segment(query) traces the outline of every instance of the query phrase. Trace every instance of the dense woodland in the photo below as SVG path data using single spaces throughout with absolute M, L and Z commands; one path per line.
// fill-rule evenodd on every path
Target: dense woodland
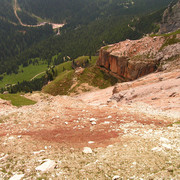
M 18 14 L 24 24 L 36 24 L 37 20 L 35 16 L 31 16 L 32 13 L 51 22 L 66 23 L 66 24 L 61 30 L 61 35 L 57 36 L 50 25 L 46 25 L 42 27 L 34 28 L 24 27 L 20 26 L 14 14 L 12 0 L 0 0 L 0 65 L 0 74 L 7 73 L 18 73 L 18 69 L 19 65 L 27 66 L 31 58 L 41 58 L 39 59 L 49 62 L 47 63 L 56 65 L 63 62 L 63 57 L 69 56 L 72 60 L 81 55 L 95 55 L 100 47 L 127 39 L 137 39 L 141 37 L 145 34 L 158 31 L 158 23 L 160 23 L 163 12 L 171 0 L 100 0 L 65 0 L 18 0 L 18 3 L 21 9 Z M 57 54 L 61 55 L 54 61 L 52 57 Z

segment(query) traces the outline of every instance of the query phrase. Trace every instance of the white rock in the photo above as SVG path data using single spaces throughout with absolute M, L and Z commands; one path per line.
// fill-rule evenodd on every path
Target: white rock
M 3 160 L 7 158 L 8 156 L 8 154 L 6 154 L 6 155 L 0 158 L 0 160 Z
M 96 125 L 96 122 L 94 121 L 90 124 L 95 125 Z
M 88 147 L 84 147 L 83 152 L 83 153 L 87 154 L 91 154 L 92 153 L 92 149 Z
M 33 152 L 33 154 L 38 154 L 42 152 L 45 152 L 45 150 L 41 150 L 39 151 Z
M 162 148 L 158 147 L 154 147 L 153 149 L 152 147 L 152 151 L 162 151 Z
M 89 141 L 88 144 L 92 144 L 96 142 L 93 141 Z
M 68 122 L 65 122 L 66 125 L 68 125 Z
M 116 180 L 120 178 L 121 177 L 117 175 L 113 177 L 112 180 Z
M 46 172 L 51 170 L 54 169 L 55 165 L 56 165 L 55 161 L 48 159 L 47 158 L 46 162 L 35 168 L 38 172 L 39 171 Z
M 90 118 L 90 122 L 96 121 L 96 119 L 94 118 Z
M 112 118 L 112 116 L 108 116 L 108 119 Z
M 22 175 L 18 174 L 20 175 L 16 174 L 9 179 L 10 180 L 21 180 L 24 176 L 24 174 L 20 174 Z
M 171 145 L 167 144 L 163 144 L 161 145 L 167 149 L 171 149 L 172 148 Z
M 109 121 L 105 121 L 104 124 L 110 124 L 110 122 Z
M 11 136 L 7 139 L 12 140 L 16 138 L 13 136 Z
M 163 142 L 169 143 L 170 142 L 167 138 L 162 137 L 161 136 L 160 141 Z

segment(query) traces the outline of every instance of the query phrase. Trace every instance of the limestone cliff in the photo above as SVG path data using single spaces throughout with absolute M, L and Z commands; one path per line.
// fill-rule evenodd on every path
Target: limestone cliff
M 99 58 L 96 64 L 101 68 L 107 71 L 111 74 L 122 80 L 128 81 L 133 80 L 153 72 L 157 70 L 161 70 L 163 68 L 167 68 L 164 65 L 166 61 L 174 57 L 179 56 L 180 52 L 180 35 L 177 33 L 176 35 L 160 36 L 151 37 L 147 36 L 139 40 L 128 40 L 104 47 L 100 48 Z
M 162 23 L 160 28 L 160 32 L 161 34 L 170 32 L 178 30 L 180 27 L 180 0 L 178 0 L 177 4 L 173 5 L 173 3 L 171 3 L 165 11 L 163 15 L 163 18 Z
M 115 76 L 123 80 L 132 80 L 136 79 L 141 76 L 148 74 L 156 70 L 157 64 L 158 64 L 158 60 L 153 57 L 158 53 L 158 52 L 164 42 L 164 38 L 162 37 L 146 37 L 139 40 L 128 40 L 112 45 L 106 47 L 102 47 L 99 54 L 99 59 L 97 63 L 98 66 L 105 69 Z

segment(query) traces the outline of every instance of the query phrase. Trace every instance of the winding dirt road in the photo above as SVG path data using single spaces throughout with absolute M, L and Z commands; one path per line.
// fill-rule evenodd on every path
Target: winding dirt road
M 41 23 L 36 25 L 32 25 L 24 24 L 19 17 L 17 13 L 17 8 L 18 10 L 17 5 L 18 4 L 17 0 L 14 0 L 14 13 L 19 22 L 21 26 L 28 27 L 38 27 L 46 25 L 44 24 L 48 24 L 52 25 L 53 30 L 54 29 L 58 29 L 61 28 L 66 24 L 58 24 L 46 22 Z

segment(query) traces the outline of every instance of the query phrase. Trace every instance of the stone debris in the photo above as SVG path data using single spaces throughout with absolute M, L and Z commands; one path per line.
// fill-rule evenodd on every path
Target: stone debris
M 20 180 L 26 175 L 22 174 L 16 174 L 9 179 L 10 180 Z
M 88 144 L 94 144 L 96 142 L 92 141 L 89 141 Z
M 170 142 L 167 138 L 162 137 L 161 136 L 160 141 L 163 142 L 169 143 Z
M 88 154 L 89 154 L 93 153 L 92 149 L 89 147 L 84 147 L 83 149 L 83 153 Z
M 5 159 L 9 156 L 8 155 L 7 153 L 6 155 L 0 158 L 0 161 Z
M 54 169 L 55 165 L 56 165 L 55 161 L 48 159 L 47 158 L 46 162 L 45 162 L 39 166 L 35 168 L 37 171 L 46 172 L 50 171 L 50 170 Z
M 97 121 L 95 118 L 90 118 L 90 122 Z
M 121 88 L 131 88 L 130 93 L 126 93 L 120 103 L 117 102 L 116 106 L 105 102 L 111 97 L 113 88 L 91 92 L 82 99 L 76 97 L 58 96 L 54 97 L 46 94 L 33 93 L 26 96 L 38 101 L 36 105 L 17 108 L 0 103 L 0 116 L 6 121 L 0 124 L 1 133 L 0 138 L 0 179 L 9 179 L 16 173 L 10 174 L 13 172 L 25 174 L 24 179 L 36 179 L 40 178 L 55 179 L 110 179 L 117 174 L 119 179 L 158 179 L 162 178 L 167 179 L 179 179 L 180 145 L 179 134 L 180 136 L 180 126 L 174 126 L 175 122 L 178 124 L 178 102 L 179 94 L 177 81 L 172 92 L 168 92 L 166 102 L 158 94 L 157 90 L 161 89 L 165 96 L 164 89 L 169 87 L 169 83 L 175 83 L 169 79 L 168 84 L 159 84 L 155 86 L 151 96 L 150 90 L 147 97 L 144 89 L 138 88 L 142 94 L 136 90 L 132 90 L 139 84 L 146 84 L 153 81 L 158 82 L 159 78 L 163 78 L 160 82 L 166 80 L 170 77 L 179 77 L 179 69 L 175 72 L 166 74 L 162 77 L 159 73 L 152 75 L 150 79 L 146 77 L 130 83 L 121 83 Z M 153 97 L 158 97 L 158 100 L 153 100 L 153 103 L 160 103 L 157 109 L 151 102 Z M 173 92 L 177 92 L 175 97 L 169 97 Z M 126 99 L 130 94 L 132 99 Z M 98 123 L 94 126 L 90 123 Z M 65 126 L 65 122 L 70 123 Z M 17 137 L 22 135 L 22 139 Z M 138 100 L 137 94 L 140 95 Z M 61 117 L 60 120 L 57 116 Z M 43 159 L 48 158 L 48 160 Z
M 45 152 L 45 150 L 41 150 L 39 151 L 33 152 L 33 154 L 39 154 L 43 152 Z
M 153 149 L 152 147 L 152 151 L 158 151 L 156 152 L 162 151 L 162 148 L 158 147 L 154 147 Z
M 96 122 L 94 121 L 90 123 L 93 125 L 96 125 Z
M 103 125 L 104 124 L 110 124 L 110 122 L 108 121 L 104 121 Z
M 116 180 L 120 179 L 120 176 L 117 175 L 113 177 L 112 180 Z
M 163 147 L 167 149 L 171 149 L 173 147 L 171 145 L 167 144 L 162 144 Z

